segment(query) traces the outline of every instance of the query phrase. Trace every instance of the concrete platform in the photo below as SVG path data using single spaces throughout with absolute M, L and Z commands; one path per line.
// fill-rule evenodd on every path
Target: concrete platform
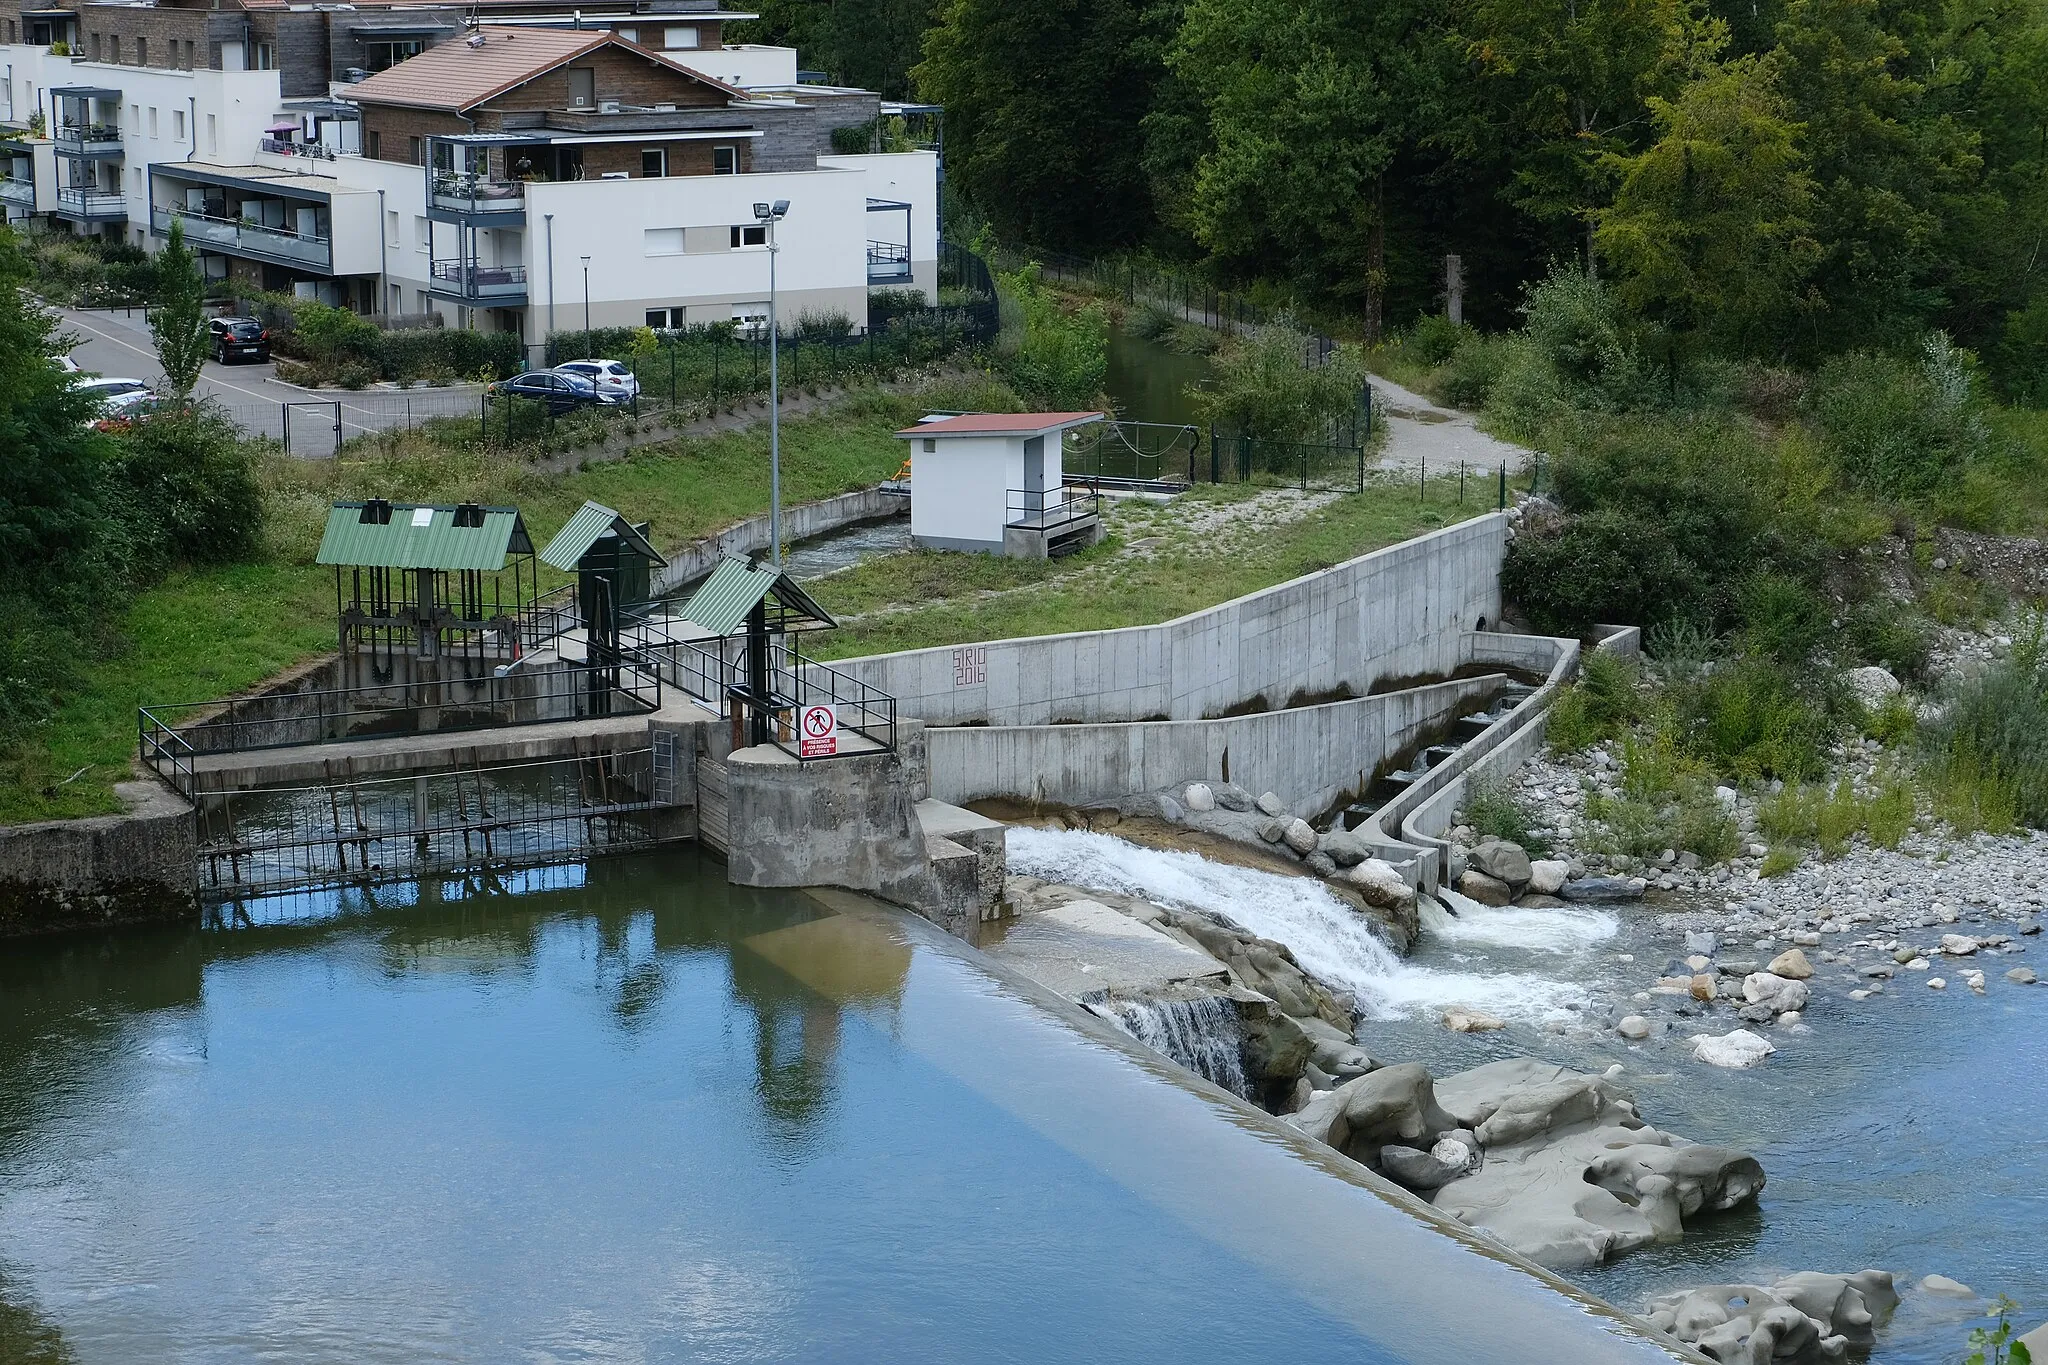
M 194 784 L 200 793 L 319 782 L 346 768 L 357 777 L 482 764 L 488 765 L 638 748 L 648 744 L 651 728 L 723 723 L 720 717 L 676 691 L 665 688 L 663 706 L 655 712 L 585 720 L 336 741 L 274 749 L 197 755 L 193 760 Z
M 1224 964 L 1110 907 L 1091 900 L 1076 900 L 1006 922 L 999 933 L 983 937 L 981 950 L 1013 970 L 1072 1000 L 1103 990 L 1132 992 L 1176 982 L 1226 978 Z

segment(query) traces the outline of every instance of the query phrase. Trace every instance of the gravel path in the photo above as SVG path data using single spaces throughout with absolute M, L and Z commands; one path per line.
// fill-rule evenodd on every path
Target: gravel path
M 1520 470 L 1532 452 L 1495 438 L 1478 429 L 1471 414 L 1441 406 L 1382 377 L 1373 375 L 1370 380 L 1378 410 L 1385 420 L 1387 437 L 1379 459 L 1379 468 L 1454 472 L 1461 462 L 1475 470 L 1495 471 L 1506 461 L 1511 471 Z

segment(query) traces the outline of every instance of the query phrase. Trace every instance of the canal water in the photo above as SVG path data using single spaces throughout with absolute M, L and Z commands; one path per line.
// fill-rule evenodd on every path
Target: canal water
M 172 929 L 9 943 L 0 971 L 0 1357 L 16 1361 L 1239 1361 L 1250 1359 L 1613 1361 L 1665 1358 L 1599 1306 L 1475 1249 L 1077 1012 L 1041 1000 L 921 922 L 849 897 L 729 888 L 721 865 L 687 850 L 536 871 L 490 888 L 453 881 L 303 903 L 311 922 L 237 930 Z
M 1111 328 L 1107 354 L 1106 390 L 1116 406 L 1116 416 L 1122 420 L 1176 425 L 1201 421 L 1187 390 L 1208 381 L 1214 372 L 1208 357 L 1180 353 L 1158 341 L 1145 339 L 1118 328 Z
M 1456 919 L 1431 915 L 1415 953 L 1396 959 L 1319 882 L 1209 862 L 1193 854 L 1144 849 L 1104 835 L 1073 831 L 1013 830 L 1010 870 L 1205 909 L 1288 945 L 1305 967 L 1355 991 L 1367 1017 L 1358 1038 L 1375 1059 L 1424 1062 L 1439 1077 L 1504 1057 L 1533 1056 L 1596 1074 L 1614 1064 L 1650 1124 L 1693 1140 L 1733 1146 L 1757 1155 L 1769 1179 L 1758 1208 L 1690 1224 L 1682 1241 L 1647 1248 L 1570 1278 L 1627 1309 L 1663 1292 L 1712 1283 L 1765 1283 L 1796 1271 L 1892 1270 L 1906 1297 L 1871 1358 L 1876 1365 L 1952 1365 L 1990 1298 L 2002 1292 L 2023 1305 L 2022 1326 L 2048 1321 L 2048 1184 L 2042 1180 L 2041 1135 L 2048 1130 L 2048 987 L 2015 988 L 1995 978 L 1986 996 L 1901 985 L 1861 1003 L 1845 998 L 1851 984 L 1823 970 L 1803 1028 L 1763 1028 L 1779 1051 L 1756 1070 L 1728 1071 L 1695 1061 L 1686 1048 L 1691 1031 L 1723 1033 L 1735 1025 L 1725 1012 L 1677 1032 L 1668 1042 L 1631 1047 L 1605 1025 L 1607 1002 L 1627 1001 L 1674 946 L 1652 908 L 1491 909 L 1468 904 Z M 1501 1032 L 1451 1034 L 1438 1020 L 1452 1004 L 1486 1010 L 1507 1021 Z M 1982 1299 L 1946 1299 L 1912 1289 L 1927 1274 L 1947 1275 L 1977 1289 Z

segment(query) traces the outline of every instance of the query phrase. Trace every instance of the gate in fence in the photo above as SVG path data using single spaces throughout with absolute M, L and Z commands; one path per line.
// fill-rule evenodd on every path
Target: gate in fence
M 341 406 L 339 401 L 313 400 L 298 400 L 281 403 L 282 444 L 285 454 L 293 453 L 295 417 L 300 436 L 302 455 L 331 454 L 338 450 L 343 440 Z M 331 433 L 331 445 L 324 451 L 306 448 L 306 438 L 310 433 L 308 429 Z

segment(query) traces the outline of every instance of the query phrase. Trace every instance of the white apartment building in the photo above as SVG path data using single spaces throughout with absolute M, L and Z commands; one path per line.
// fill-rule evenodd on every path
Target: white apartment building
M 75 230 L 158 244 L 177 220 L 210 273 L 382 315 L 440 314 L 447 324 L 516 332 L 530 340 L 591 326 L 758 322 L 767 312 L 769 251 L 753 205 L 787 199 L 791 209 L 777 227 L 776 294 L 787 326 L 806 313 L 839 313 L 864 326 L 871 285 L 937 290 L 940 167 L 936 150 L 834 152 L 834 129 L 862 128 L 895 111 L 867 92 L 798 83 L 794 50 L 716 43 L 732 12 L 650 0 L 613 15 L 564 18 L 520 11 L 525 0 L 502 0 L 475 25 L 439 5 L 325 6 L 310 13 L 327 25 L 327 64 L 352 63 L 317 87 L 279 58 L 311 46 L 291 25 L 308 7 L 280 7 L 267 31 L 253 2 L 226 40 L 163 39 L 165 19 L 221 30 L 217 11 L 92 3 L 5 20 L 0 107 L 0 194 L 10 219 L 42 214 Z M 159 22 L 155 48 L 95 26 L 138 23 Z M 161 54 L 173 65 L 134 64 Z

